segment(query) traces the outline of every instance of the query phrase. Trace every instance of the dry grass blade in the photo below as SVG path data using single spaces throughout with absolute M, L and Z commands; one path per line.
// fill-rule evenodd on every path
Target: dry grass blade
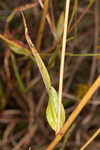
M 17 8 L 15 8 L 9 16 L 8 15 L 7 22 L 9 22 L 13 19 L 14 15 L 18 12 L 23 11 L 30 8 L 35 7 L 38 3 L 36 1 L 35 3 L 27 4 L 23 6 L 21 6 Z
M 75 26 L 79 24 L 79 22 L 84 18 L 82 17 L 86 17 L 85 16 L 92 6 L 95 0 L 92 0 L 91 4 L 88 5 L 83 12 L 75 22 L 68 31 L 68 35 L 72 32 Z M 62 40 L 61 39 L 57 41 L 56 44 L 55 43 L 52 47 L 48 48 L 49 49 L 45 51 L 47 52 L 48 52 L 48 53 L 52 51 L 56 48 L 57 44 L 61 42 Z
M 61 110 L 62 98 L 62 94 L 63 80 L 64 66 L 65 55 L 66 43 L 67 32 L 68 18 L 69 10 L 70 0 L 68 0 L 66 1 L 65 16 L 64 28 L 63 41 L 62 47 L 61 60 L 60 70 L 59 85 L 59 94 L 58 98 L 59 96 L 58 105 L 58 116 L 57 125 L 57 129 L 56 133 L 58 133 L 60 129 L 61 114 Z
M 56 41 L 57 37 L 56 32 L 56 28 L 55 23 L 52 17 L 50 17 L 49 12 L 46 17 L 50 27 L 52 33 Z M 42 0 L 39 0 L 39 1 L 41 8 L 45 8 L 44 7 Z
M 91 87 L 83 98 L 75 109 L 69 117 L 68 119 L 62 128 L 59 132 L 54 139 L 47 148 L 46 150 L 53 150 L 53 149 L 56 145 L 62 138 L 64 135 L 66 131 L 68 131 L 69 128 L 74 121 L 85 106 L 87 104 L 94 93 L 100 86 L 100 76 L 99 76 Z
M 30 56 L 31 54 L 30 50 L 21 46 L 20 44 L 12 40 L 10 40 L 6 37 L 4 35 L 0 34 L 0 39 L 4 40 L 8 45 L 16 48 L 17 50 L 16 49 L 15 53 L 23 55 Z M 12 50 L 14 51 L 13 48 Z M 23 50 L 24 50 L 24 51 L 23 52 Z
M 100 127 L 93 135 L 86 143 L 85 146 L 84 144 L 80 150 L 84 150 L 96 137 L 96 136 L 100 134 Z
M 99 42 L 98 38 L 99 40 L 99 32 L 100 28 L 99 30 L 100 24 L 100 1 L 96 1 L 95 4 L 95 9 L 94 18 L 95 26 L 94 41 L 94 54 L 97 53 L 98 53 L 98 49 L 97 46 Z M 89 84 L 90 86 L 93 81 L 94 80 L 97 67 L 97 58 L 95 57 L 93 57 L 92 61 L 92 65 L 90 73 L 90 77 L 88 85 Z
M 75 25 L 77 25 L 83 18 L 87 13 L 95 1 L 96 0 L 91 0 L 91 1 L 85 9 L 84 11 L 75 22 L 70 29 L 69 28 L 68 34 L 74 29 Z
M 58 116 L 58 102 L 60 67 L 60 59 L 62 48 L 64 28 L 65 12 L 66 3 L 69 0 L 49 0 L 17 1 L 1 0 L 0 3 L 0 74 L 0 150 L 51 150 L 68 150 L 66 149 L 75 150 L 73 149 L 82 150 L 100 150 L 100 145 L 99 141 L 100 135 L 100 129 L 99 125 L 100 119 L 99 115 L 100 113 L 100 69 L 100 54 L 98 50 L 100 49 L 100 20 L 99 16 L 100 12 L 100 0 L 86 0 L 82 1 L 76 0 L 70 0 L 69 15 L 68 20 L 66 44 L 65 56 L 63 74 L 61 78 L 63 84 L 61 84 L 62 88 L 62 95 L 61 100 L 62 105 L 60 119 L 60 130 L 56 135 Z M 40 29 L 41 21 L 44 25 L 41 36 L 39 52 L 36 43 L 38 38 L 37 36 Z M 45 9 L 48 9 L 44 17 L 44 24 L 42 20 Z M 24 14 L 22 19 L 21 12 Z M 44 6 L 47 2 L 49 3 L 45 6 Z M 95 84 L 92 86 L 95 81 Z
M 46 17 L 48 10 L 48 8 L 49 0 L 45 0 L 44 3 L 44 5 L 42 17 L 40 22 L 40 26 L 37 37 L 36 46 L 37 50 L 40 50 L 41 42 L 44 29 Z

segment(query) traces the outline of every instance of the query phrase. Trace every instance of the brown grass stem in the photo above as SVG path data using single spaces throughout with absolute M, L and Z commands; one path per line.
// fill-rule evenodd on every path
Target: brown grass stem
M 57 124 L 57 128 L 56 133 L 58 133 L 60 129 L 61 115 L 61 111 L 62 99 L 62 95 L 63 81 L 64 67 L 65 54 L 66 46 L 66 42 L 67 32 L 68 20 L 69 10 L 70 0 L 66 0 L 65 16 L 64 27 L 63 39 L 62 48 L 61 56 L 60 71 L 59 86 L 59 94 L 58 98 L 59 96 L 58 105 L 58 113 Z
M 45 0 L 44 2 L 44 6 L 42 16 L 40 23 L 40 26 L 37 37 L 36 46 L 37 50 L 40 50 L 41 42 L 43 34 L 45 23 L 46 18 L 48 10 L 48 8 L 49 0 Z
M 100 128 L 99 128 L 88 141 L 82 146 L 80 150 L 83 150 L 94 140 L 97 136 L 98 135 L 100 134 Z
M 9 16 L 8 15 L 7 22 L 9 22 L 13 19 L 14 15 L 18 12 L 27 10 L 27 9 L 35 7 L 38 3 L 36 2 L 28 4 L 27 4 L 23 6 L 21 6 L 17 8 L 15 8 Z

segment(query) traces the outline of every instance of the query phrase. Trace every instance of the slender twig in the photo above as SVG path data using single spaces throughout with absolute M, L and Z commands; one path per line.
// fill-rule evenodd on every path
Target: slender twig
M 91 57 L 96 56 L 100 56 L 100 53 L 79 53 L 81 54 L 77 53 L 78 54 L 72 53 L 66 53 L 67 56 L 82 56 L 89 57 L 93 56 Z
M 94 18 L 95 24 L 94 41 L 94 54 L 98 52 L 98 46 L 97 48 L 99 41 L 99 32 L 100 28 L 99 30 L 100 24 L 100 14 L 99 16 L 100 12 L 100 1 L 96 0 L 98 1 L 95 1 L 95 6 L 94 4 L 95 8 Z M 93 57 L 92 62 L 90 73 L 90 76 L 88 84 L 89 84 L 90 86 L 93 81 L 95 77 L 97 66 L 97 58 L 95 57 Z
M 50 144 L 47 148 L 46 150 L 53 150 L 53 149 L 56 145 L 62 138 L 64 136 L 65 132 L 67 132 L 69 128 L 74 121 L 85 106 L 87 104 L 94 93 L 100 86 L 100 76 L 98 76 L 98 77 L 94 83 L 83 98 L 75 109 L 69 117 L 68 119 L 62 128 Z
M 84 11 L 75 22 L 70 29 L 69 28 L 68 34 L 71 33 L 75 26 L 76 25 L 80 22 L 87 13 L 95 1 L 96 0 L 91 0 L 91 3 L 90 1 L 88 5 L 84 10 Z
M 28 4 L 27 4 L 23 6 L 21 6 L 17 8 L 15 8 L 9 16 L 8 15 L 7 22 L 10 22 L 13 18 L 16 13 L 22 11 L 27 10 L 27 9 L 35 7 L 38 3 L 36 2 Z
M 57 38 L 56 31 L 56 29 L 55 22 L 53 17 L 51 16 L 50 18 L 49 12 L 46 17 L 47 20 L 50 27 L 50 29 L 56 41 Z M 44 8 L 44 5 L 42 0 L 38 0 L 39 4 L 40 4 L 41 8 Z M 52 3 L 51 2 L 51 4 L 52 4 Z
M 96 137 L 96 136 L 100 134 L 100 128 L 99 128 L 88 141 L 82 146 L 80 150 L 84 150 Z
M 58 133 L 60 129 L 60 124 L 61 116 L 61 112 L 62 98 L 62 94 L 63 80 L 64 66 L 65 54 L 66 44 L 67 30 L 68 22 L 68 18 L 69 10 L 70 0 L 66 0 L 65 16 L 64 27 L 63 42 L 62 46 L 61 61 L 60 71 L 59 86 L 59 94 L 58 109 L 58 116 L 57 125 L 57 129 L 56 133 Z
M 40 26 L 37 37 L 36 46 L 37 50 L 40 50 L 41 42 L 43 34 L 45 23 L 46 17 L 48 10 L 48 8 L 49 0 L 45 0 L 44 3 L 44 5 L 42 17 L 40 22 Z

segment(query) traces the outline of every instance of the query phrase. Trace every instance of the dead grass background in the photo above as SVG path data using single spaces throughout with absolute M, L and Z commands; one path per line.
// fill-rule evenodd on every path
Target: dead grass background
M 24 93 L 20 91 L 18 82 L 14 71 L 13 66 L 11 59 L 11 54 L 12 52 L 7 41 L 4 40 L 1 35 L 5 36 L 8 40 L 12 41 L 18 45 L 29 50 L 25 40 L 24 29 L 22 19 L 20 13 L 17 8 L 15 14 L 15 15 L 11 21 L 7 23 L 7 18 L 15 8 L 29 4 L 28 0 L 12 0 L 14 1 L 4 0 L 6 1 L 1 0 L 0 3 L 0 71 L 0 150 L 29 150 L 30 147 L 33 150 L 44 150 L 52 140 L 54 136 L 54 132 L 50 128 L 46 120 L 45 112 L 48 101 L 48 97 L 41 77 L 37 67 L 35 63 L 31 62 L 29 58 L 23 55 L 19 55 L 13 52 L 15 57 L 17 66 L 25 87 Z M 80 99 L 84 96 L 88 89 L 100 73 L 100 56 L 91 57 L 82 55 L 84 56 L 74 56 L 76 57 L 67 56 L 65 62 L 64 82 L 63 97 L 63 102 L 65 107 L 66 115 L 66 120 L 78 103 Z M 93 7 L 89 7 L 89 2 L 86 0 L 78 2 L 78 10 L 68 31 L 68 38 L 76 34 L 77 33 L 73 40 L 69 41 L 67 44 L 67 51 L 74 54 L 79 53 L 77 54 L 91 53 L 89 54 L 99 53 L 100 48 L 100 4 L 99 0 L 95 0 L 92 6 Z M 55 25 L 56 25 L 60 15 L 63 10 L 65 5 L 64 0 L 61 1 L 57 0 L 52 0 L 52 2 L 49 6 L 49 14 L 51 18 L 51 24 L 46 21 L 41 47 L 39 51 L 49 71 L 54 87 L 58 90 L 59 73 L 60 55 L 59 51 L 56 56 L 50 64 L 50 59 L 61 40 L 56 41 Z M 80 148 L 99 127 L 100 121 L 100 90 L 99 88 L 93 96 L 92 99 L 80 114 L 75 122 L 75 126 L 71 133 L 70 137 L 64 147 L 66 149 L 76 150 Z M 42 9 L 38 1 L 30 1 L 30 3 L 37 3 L 34 7 L 26 9 L 24 12 L 27 20 L 28 27 L 33 43 L 36 43 L 37 35 L 39 28 L 40 21 L 42 12 Z M 89 150 L 100 150 L 100 135 L 86 148 Z M 56 147 L 55 149 L 60 150 L 63 146 L 63 139 Z M 70 20 L 71 15 L 74 4 L 74 1 L 71 1 L 70 13 L 69 20 Z

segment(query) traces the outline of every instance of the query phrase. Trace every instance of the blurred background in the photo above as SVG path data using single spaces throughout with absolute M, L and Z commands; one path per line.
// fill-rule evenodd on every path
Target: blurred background
M 20 11 L 23 10 L 28 27 L 30 37 L 37 48 L 38 33 L 41 23 L 43 8 L 43 0 L 5 0 L 6 1 L 1 0 L 0 3 L 0 150 L 45 150 L 46 148 L 53 139 L 55 134 L 48 124 L 46 118 L 46 109 L 48 102 L 48 95 L 41 76 L 38 68 L 36 62 L 31 60 L 29 56 L 31 52 L 25 39 L 23 22 Z M 64 74 L 63 97 L 63 102 L 66 114 L 66 120 L 93 83 L 100 73 L 100 4 L 100 0 L 86 0 L 82 1 L 78 0 L 71 0 L 70 6 L 69 19 L 68 32 L 65 63 Z M 58 90 L 59 82 L 60 55 L 61 51 L 62 37 L 64 20 L 65 0 L 52 0 L 49 2 L 48 15 L 45 24 L 41 45 L 39 52 L 48 70 L 54 87 Z M 90 101 L 83 110 L 73 124 L 69 134 L 66 133 L 64 137 L 55 148 L 55 150 L 78 150 L 96 131 L 100 125 L 100 89 L 98 89 Z M 94 141 L 87 147 L 87 150 L 100 150 L 100 136 L 98 135 Z

